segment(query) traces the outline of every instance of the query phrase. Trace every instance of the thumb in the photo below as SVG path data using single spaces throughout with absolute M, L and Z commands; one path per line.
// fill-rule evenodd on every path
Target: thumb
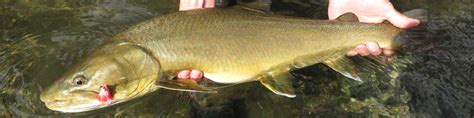
M 420 24 L 420 21 L 416 19 L 410 18 L 394 10 L 392 11 L 386 15 L 388 21 L 389 21 L 394 25 L 397 27 L 405 29 L 413 27 Z
M 332 7 L 331 5 L 328 10 L 328 16 L 330 20 L 334 20 L 344 13 L 343 11 Z

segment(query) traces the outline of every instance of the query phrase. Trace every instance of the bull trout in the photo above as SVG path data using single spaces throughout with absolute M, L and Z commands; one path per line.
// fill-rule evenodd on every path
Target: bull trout
M 40 97 L 49 109 L 65 112 L 82 112 L 101 108 L 133 99 L 155 91 L 160 88 L 184 91 L 205 92 L 215 92 L 216 88 L 201 86 L 191 80 L 180 81 L 173 79 L 179 70 L 188 69 L 196 69 L 204 72 L 204 77 L 216 83 L 225 84 L 234 84 L 257 81 L 276 94 L 288 97 L 296 97 L 289 75 L 289 69 L 306 67 L 318 63 L 323 63 L 349 78 L 360 81 L 351 61 L 345 57 L 345 53 L 357 45 L 371 41 L 376 41 L 383 48 L 395 48 L 400 44 L 395 40 L 402 30 L 390 24 L 375 24 L 359 23 L 355 15 L 350 13 L 343 15 L 336 20 L 317 20 L 266 14 L 237 6 L 231 8 L 198 10 L 194 11 L 172 13 L 140 23 L 106 41 L 84 60 L 69 71 L 42 93 Z M 113 100 L 106 104 L 101 103 L 97 97 L 103 85 L 109 85 L 113 95 Z

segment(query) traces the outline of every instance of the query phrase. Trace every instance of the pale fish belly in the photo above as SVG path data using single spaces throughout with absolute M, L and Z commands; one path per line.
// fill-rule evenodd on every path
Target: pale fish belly
M 205 77 L 215 82 L 220 83 L 226 84 L 241 83 L 252 81 L 256 80 L 252 77 L 256 77 L 255 76 L 247 75 L 236 73 L 228 73 L 224 72 L 220 73 L 219 72 L 217 73 L 204 73 L 204 77 Z
M 260 75 L 266 70 L 265 66 L 248 61 L 246 61 L 251 63 L 243 64 L 234 64 L 230 63 L 219 66 L 212 68 L 207 68 L 204 72 L 204 77 L 205 77 L 215 82 L 219 83 L 228 84 L 239 83 L 243 83 L 257 80 L 259 75 Z M 238 63 L 240 62 L 235 60 L 234 61 L 230 62 L 234 62 Z M 245 62 L 241 62 L 239 63 L 244 63 Z M 247 59 L 242 59 L 245 60 Z
M 220 83 L 226 84 L 239 83 L 243 83 L 251 81 L 255 81 L 256 79 L 257 74 L 254 72 L 240 72 L 236 71 L 232 72 L 226 71 L 220 71 L 216 72 L 204 72 L 204 77 L 209 79 L 215 82 Z

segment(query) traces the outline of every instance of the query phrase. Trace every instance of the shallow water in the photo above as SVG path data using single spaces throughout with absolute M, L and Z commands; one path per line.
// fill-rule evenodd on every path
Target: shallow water
M 429 10 L 429 21 L 420 28 L 407 31 L 408 42 L 393 59 L 394 64 L 387 69 L 382 69 L 362 58 L 353 58 L 365 62 L 360 66 L 374 66 L 370 69 L 364 70 L 365 83 L 351 81 L 322 65 L 317 65 L 303 69 L 293 71 L 295 85 L 299 97 L 291 99 L 275 95 L 256 83 L 248 83 L 224 89 L 225 94 L 193 94 L 163 90 L 158 91 L 144 97 L 111 107 L 95 111 L 70 114 L 48 110 L 39 99 L 40 92 L 64 72 L 92 51 L 106 39 L 141 21 L 176 11 L 178 2 L 174 0 L 153 1 L 149 0 L 79 0 L 74 2 L 59 0 L 38 1 L 18 0 L 1 0 L 0 4 L 0 117 L 47 117 L 68 116 L 77 117 L 86 116 L 105 117 L 109 116 L 134 117 L 138 116 L 151 117 L 277 117 L 351 116 L 403 116 L 408 115 L 446 117 L 472 117 L 474 113 L 474 76 L 474 21 L 474 4 L 471 0 L 448 1 L 409 0 L 411 1 L 392 0 L 397 9 L 404 11 L 419 8 Z M 327 2 L 311 1 L 284 2 L 275 0 L 272 8 L 275 13 L 321 19 L 326 19 Z

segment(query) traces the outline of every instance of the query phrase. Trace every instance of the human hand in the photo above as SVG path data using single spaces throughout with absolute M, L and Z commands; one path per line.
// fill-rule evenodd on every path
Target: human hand
M 180 0 L 179 11 L 185 11 L 198 9 L 209 8 L 214 8 L 215 6 L 215 0 Z
M 391 3 L 387 0 L 329 0 L 328 13 L 329 19 L 334 20 L 339 16 L 345 13 L 350 12 L 354 13 L 358 18 L 360 22 L 373 23 L 380 23 L 387 19 L 390 22 L 395 26 L 401 28 L 410 28 L 420 24 L 419 20 L 407 17 L 396 11 Z M 353 49 L 347 52 L 346 55 L 350 56 L 354 56 L 360 54 L 361 56 L 374 55 L 379 55 L 382 53 L 386 56 L 390 56 L 395 52 L 390 49 L 381 49 L 376 42 L 369 42 L 366 44 L 362 44 L 358 45 Z
M 181 80 L 190 79 L 195 81 L 198 82 L 202 81 L 204 77 L 203 75 L 204 75 L 202 71 L 196 70 L 180 70 L 182 71 L 178 72 L 177 77 L 178 80 Z

